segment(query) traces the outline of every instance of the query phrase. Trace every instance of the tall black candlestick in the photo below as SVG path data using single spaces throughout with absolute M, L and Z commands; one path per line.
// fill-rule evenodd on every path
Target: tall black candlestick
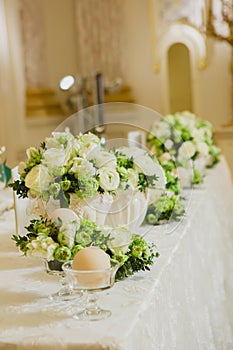
M 98 111 L 98 121 L 100 126 L 103 126 L 104 122 L 104 114 L 103 110 L 104 96 L 104 90 L 102 74 L 101 73 L 97 73 L 96 76 L 96 101 L 98 105 L 97 107 Z

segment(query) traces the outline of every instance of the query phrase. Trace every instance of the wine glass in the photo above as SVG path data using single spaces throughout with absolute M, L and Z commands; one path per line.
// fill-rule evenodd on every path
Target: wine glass
M 79 291 L 74 291 L 72 287 L 72 284 L 68 282 L 68 277 L 62 269 L 62 265 L 63 263 L 56 260 L 53 260 L 49 261 L 45 258 L 44 261 L 46 271 L 49 275 L 58 276 L 60 281 L 61 287 L 58 291 L 50 295 L 49 294 L 49 299 L 53 301 L 68 301 L 72 300 L 78 296 L 78 295 L 81 296 L 81 292 Z
M 95 321 L 104 319 L 110 317 L 112 313 L 108 310 L 102 309 L 98 304 L 98 297 L 96 292 L 102 291 L 106 289 L 110 288 L 114 285 L 116 272 L 120 266 L 119 262 L 113 259 L 110 259 L 110 267 L 105 269 L 97 270 L 78 270 L 72 268 L 73 260 L 64 263 L 62 267 L 70 282 L 74 290 L 78 290 L 87 293 L 87 298 L 85 308 L 80 311 L 76 312 L 73 317 L 78 320 L 91 321 Z

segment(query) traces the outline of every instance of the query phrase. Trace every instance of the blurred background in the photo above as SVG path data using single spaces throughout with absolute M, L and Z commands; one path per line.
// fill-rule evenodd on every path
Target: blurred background
M 227 0 L 36 0 L 0 0 L 0 145 L 6 145 L 7 163 L 12 167 L 25 158 L 25 149 L 31 146 L 36 146 L 67 117 L 86 106 L 95 104 L 99 102 L 96 92 L 97 75 L 101 75 L 103 87 L 103 102 L 127 102 L 139 104 L 153 109 L 162 115 L 188 110 L 211 122 L 214 126 L 216 142 L 222 149 L 233 172 L 233 75 L 232 60 L 233 30 L 233 0 Z

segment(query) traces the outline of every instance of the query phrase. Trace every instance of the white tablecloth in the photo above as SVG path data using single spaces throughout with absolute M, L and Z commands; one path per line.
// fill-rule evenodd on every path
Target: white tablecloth
M 13 210 L 5 212 L 0 218 L 0 279 L 1 283 L 0 298 L 0 349 L 26 349 L 57 350 L 64 349 L 75 350 L 79 349 L 160 350 L 233 350 L 233 293 L 233 249 L 233 190 L 227 165 L 223 158 L 221 163 L 209 171 L 203 185 L 192 191 L 186 215 L 183 221 L 171 230 L 171 225 L 156 227 L 144 227 L 140 232 L 147 232 L 146 238 L 156 243 L 161 256 L 156 261 L 151 271 L 139 273 L 133 277 L 117 283 L 110 290 L 100 293 L 100 305 L 112 310 L 112 316 L 106 320 L 93 322 L 76 321 L 71 315 L 77 304 L 68 302 L 58 303 L 49 300 L 48 295 L 59 288 L 58 278 L 46 274 L 41 261 L 23 257 L 17 250 L 14 243 L 10 238 L 15 231 L 14 215 Z M 12 194 L 6 191 L 1 196 L 1 206 L 9 206 Z

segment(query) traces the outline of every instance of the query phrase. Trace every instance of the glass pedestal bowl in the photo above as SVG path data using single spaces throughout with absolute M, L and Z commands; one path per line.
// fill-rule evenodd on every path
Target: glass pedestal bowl
M 111 316 L 111 311 L 103 309 L 98 305 L 98 299 L 97 292 L 99 292 L 112 287 L 114 285 L 116 273 L 120 265 L 116 260 L 110 259 L 110 267 L 105 269 L 99 270 L 77 270 L 72 268 L 73 260 L 69 261 L 63 264 L 63 269 L 66 275 L 71 287 L 74 291 L 78 291 L 86 293 L 87 297 L 84 309 L 75 313 L 73 317 L 78 320 L 89 321 L 96 321 L 101 320 L 107 318 Z
M 70 283 L 68 282 L 67 277 L 65 273 L 62 269 L 62 264 L 64 263 L 55 260 L 49 261 L 45 260 L 44 258 L 44 263 L 47 274 L 54 276 L 58 276 L 61 286 L 61 288 L 56 292 L 48 296 L 50 300 L 59 302 L 62 301 L 69 301 L 74 299 L 77 298 L 77 294 L 75 294 Z M 81 294 L 79 291 L 78 295 L 80 296 Z

